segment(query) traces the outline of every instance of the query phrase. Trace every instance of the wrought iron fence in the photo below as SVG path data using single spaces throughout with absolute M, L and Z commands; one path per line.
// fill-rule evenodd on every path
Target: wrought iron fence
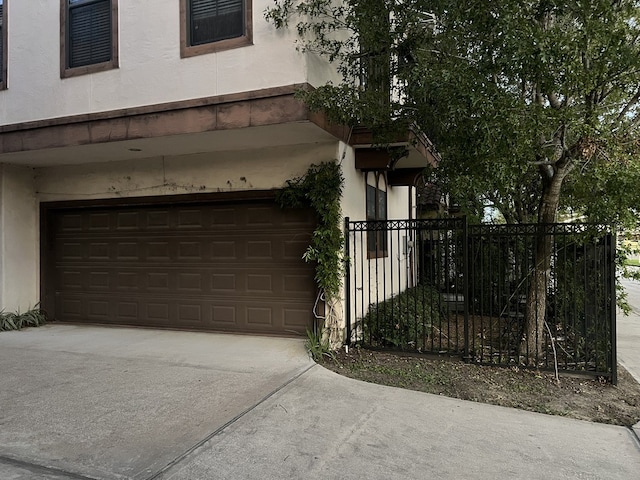
M 615 240 L 606 227 L 580 224 L 524 225 L 467 225 L 465 218 L 428 220 L 346 221 L 346 254 L 349 260 L 346 285 L 347 341 L 373 347 L 428 353 L 443 353 L 460 356 L 471 362 L 499 365 L 523 365 L 609 377 L 612 382 L 616 381 L 615 324 Z

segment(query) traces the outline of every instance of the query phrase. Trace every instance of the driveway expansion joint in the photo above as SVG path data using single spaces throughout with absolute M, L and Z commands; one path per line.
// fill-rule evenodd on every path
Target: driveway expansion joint
M 640 453 L 640 437 L 637 432 L 636 429 L 640 429 L 640 421 L 639 423 L 632 427 L 626 427 L 629 432 L 630 432 L 631 436 L 634 441 L 635 445 Z
M 35 474 L 50 474 L 62 477 L 65 477 L 70 480 L 101 480 L 97 478 L 71 472 L 61 469 L 42 465 L 30 462 L 20 460 L 10 457 L 0 455 L 0 463 L 3 463 L 27 470 Z
M 208 442 L 217 436 L 230 426 L 252 411 L 280 391 L 305 374 L 314 367 L 318 365 L 314 362 L 281 385 L 269 393 L 253 405 L 237 415 L 205 437 L 166 465 L 158 471 L 144 480 L 155 480 L 161 478 L 164 473 L 184 460 Z

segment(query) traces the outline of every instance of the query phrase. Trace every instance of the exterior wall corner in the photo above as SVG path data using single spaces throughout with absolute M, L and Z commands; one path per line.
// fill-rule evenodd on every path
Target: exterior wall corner
M 38 276 L 39 266 L 38 207 L 35 195 L 33 170 L 31 168 L 0 164 L 0 309 L 7 311 L 26 311 L 35 306 L 39 301 Z

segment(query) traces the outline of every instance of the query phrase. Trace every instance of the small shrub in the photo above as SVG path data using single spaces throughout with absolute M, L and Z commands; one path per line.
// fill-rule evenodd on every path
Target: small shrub
M 381 346 L 405 349 L 413 349 L 425 344 L 435 325 L 439 325 L 444 316 L 441 310 L 441 301 L 439 292 L 431 286 L 425 285 L 420 285 L 409 289 L 380 303 L 370 305 L 368 313 L 363 319 L 364 333 L 364 342 L 372 346 Z
M 324 339 L 321 333 L 317 333 L 311 330 L 307 330 L 307 338 L 305 342 L 305 347 L 314 361 L 319 362 L 325 357 L 334 358 L 333 352 L 331 349 L 328 338 Z
M 46 323 L 46 313 L 36 305 L 35 308 L 23 313 L 17 312 L 5 312 L 4 310 L 0 311 L 0 331 L 18 330 L 23 328 L 40 326 Z

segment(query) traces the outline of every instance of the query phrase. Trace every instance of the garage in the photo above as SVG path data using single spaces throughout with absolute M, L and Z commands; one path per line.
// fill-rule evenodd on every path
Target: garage
M 207 196 L 186 199 L 168 198 L 118 200 L 110 202 L 75 202 L 43 204 L 41 215 L 42 305 L 57 322 L 105 324 L 281 335 L 301 334 L 312 325 L 316 291 L 313 266 L 300 259 L 310 240 L 315 224 L 313 212 L 305 209 L 280 209 L 272 198 L 233 199 Z

